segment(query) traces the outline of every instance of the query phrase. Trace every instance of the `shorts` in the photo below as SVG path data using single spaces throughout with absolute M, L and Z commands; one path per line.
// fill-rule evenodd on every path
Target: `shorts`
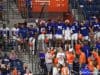
M 89 40 L 89 36 L 84 36 L 83 39 L 85 40 Z
M 73 35 L 72 33 L 72 40 L 78 40 L 78 33 L 74 33 Z
M 12 36 L 13 41 L 14 40 L 17 40 L 17 37 L 16 36 Z
M 96 38 L 100 38 L 100 32 L 95 32 L 94 34 L 96 35 L 94 37 Z
M 41 34 L 38 36 L 38 40 L 44 40 L 45 38 L 45 34 Z
M 46 36 L 48 39 L 52 39 L 52 34 L 46 34 Z
M 71 40 L 71 36 L 69 35 L 67 35 L 63 38 L 66 40 Z
M 48 72 L 51 72 L 53 66 L 52 63 L 46 63 L 46 67 Z
M 55 34 L 55 38 L 58 39 L 62 39 L 64 37 L 60 34 Z

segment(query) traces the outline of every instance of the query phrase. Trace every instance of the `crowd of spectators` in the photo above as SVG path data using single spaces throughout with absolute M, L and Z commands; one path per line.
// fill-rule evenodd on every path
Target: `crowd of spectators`
M 45 34 L 41 34 L 41 36 L 46 35 L 45 37 L 47 38 L 43 39 L 45 42 L 47 47 L 43 49 L 45 49 L 45 53 L 41 52 L 39 55 L 41 60 L 41 66 L 44 70 L 45 71 L 46 69 L 47 73 L 45 74 L 50 75 L 83 75 L 99 75 L 100 69 L 100 24 L 96 18 L 92 18 L 91 20 L 84 21 L 80 23 L 78 21 L 74 21 L 71 25 L 69 21 L 70 20 L 65 20 L 65 22 L 60 21 L 58 20 L 57 22 L 51 21 L 50 20 L 47 24 L 47 33 Z M 55 30 L 54 31 L 54 32 L 51 31 Z M 43 43 L 42 44 L 43 46 Z
M 70 75 L 73 73 L 76 75 L 98 75 L 100 70 L 100 24 L 97 19 L 95 16 L 95 18 L 91 18 L 91 20 L 87 20 L 82 22 L 75 21 L 72 23 L 71 24 L 69 20 L 62 21 L 64 20 L 59 19 L 55 20 L 56 19 L 42 20 L 36 20 L 36 26 L 32 25 L 27 26 L 27 23 L 19 23 L 14 25 L 14 27 L 10 28 L 9 28 L 4 25 L 0 29 L 0 46 L 1 50 L 7 50 L 6 48 L 10 42 L 10 44 L 13 50 L 18 51 L 23 51 L 27 50 L 32 51 L 32 55 L 37 54 L 37 52 L 39 52 L 39 56 L 41 61 L 40 65 L 44 72 L 44 73 L 48 72 L 47 73 L 46 75 Z M 19 61 L 18 59 L 14 60 L 12 60 L 18 57 L 14 54 L 16 53 L 12 51 L 11 53 L 12 53 L 9 58 L 10 63 L 11 62 L 10 67 L 12 64 L 17 63 L 18 65 Z M 19 69 L 23 70 L 21 69 L 23 68 L 19 65 L 17 68 L 13 65 L 14 71 L 18 70 L 20 73 Z M 8 67 L 5 69 L 9 69 L 9 63 L 8 65 L 4 67 Z M 28 72 L 30 71 L 25 71 Z M 26 73 L 25 75 L 27 75 Z M 15 55 L 12 55 L 13 54 Z M 18 63 L 17 62 L 18 60 Z
M 13 49 L 12 51 L 8 53 L 3 53 L 1 50 L 0 55 L 1 53 L 0 58 L 0 75 L 32 75 L 32 74 L 28 67 L 28 64 L 25 63 L 17 57 L 16 53 Z

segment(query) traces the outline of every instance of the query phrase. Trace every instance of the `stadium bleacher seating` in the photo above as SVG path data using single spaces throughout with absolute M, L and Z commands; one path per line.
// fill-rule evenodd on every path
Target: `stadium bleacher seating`
M 91 16 L 95 16 L 93 15 L 97 16 L 100 15 L 100 1 L 98 0 L 91 0 L 91 2 L 88 1 L 90 0 L 77 0 L 79 1 L 79 5 L 83 5 L 84 6 L 83 9 L 84 13 L 85 11 L 86 17 L 87 18 Z
M 14 15 L 15 11 L 18 9 L 17 11 L 20 11 L 18 13 L 22 14 L 20 16 L 23 16 L 21 19 L 26 19 L 24 20 L 25 22 L 23 23 L 21 22 L 14 23 L 14 26 L 9 27 L 8 24 L 7 25 L 2 22 L 2 27 L 0 27 L 0 73 L 2 73 L 3 75 L 6 75 L 9 74 L 9 75 L 42 75 L 41 73 L 43 73 L 43 75 L 46 73 L 46 75 L 49 75 L 50 72 L 50 75 L 63 75 L 63 68 L 67 71 L 68 74 L 67 75 L 72 75 L 74 73 L 74 75 L 79 75 L 79 72 L 82 72 L 84 75 L 87 75 L 83 73 L 88 72 L 88 73 L 93 73 L 94 75 L 98 75 L 100 71 L 100 22 L 98 21 L 98 18 L 96 18 L 100 16 L 100 0 L 70 0 L 71 5 L 73 6 L 71 8 L 68 5 L 64 0 L 62 0 L 61 6 L 64 7 L 65 11 L 62 12 L 63 9 L 61 8 L 59 10 L 57 8 L 59 8 L 60 6 L 60 0 L 56 0 L 58 3 L 54 2 L 54 4 L 51 3 L 51 5 L 55 5 L 58 4 L 58 7 L 53 8 L 53 6 L 51 6 L 50 10 L 52 10 L 55 14 L 53 17 L 51 12 L 46 12 L 49 11 L 49 7 L 48 10 L 46 9 L 42 12 L 42 9 L 40 9 L 43 4 L 42 5 L 39 5 L 39 9 L 40 11 L 37 10 L 36 11 L 32 9 L 34 5 L 30 5 L 35 3 L 30 3 L 31 2 L 31 0 L 15 0 L 15 3 L 14 2 L 12 4 L 11 3 L 9 9 L 11 8 L 11 10 L 7 10 L 7 11 L 14 11 L 10 13 L 10 12 L 6 12 L 6 14 L 5 15 L 8 16 L 7 18 L 9 20 L 9 13 L 10 15 Z M 73 16 L 77 17 L 76 16 L 82 17 L 83 15 L 78 14 L 78 15 L 72 15 L 73 14 L 71 9 L 78 9 L 79 7 L 82 8 L 82 12 L 84 12 L 84 15 L 87 18 L 85 20 L 82 18 L 82 21 L 79 21 L 79 20 L 73 19 Z M 47 18 L 44 17 L 44 15 L 43 16 L 42 18 L 41 17 L 38 17 L 38 19 L 34 17 L 33 19 L 33 15 L 35 15 L 36 16 L 36 14 L 41 15 L 41 13 L 45 14 L 45 11 L 47 15 L 46 16 Z M 2 7 L 2 4 L 0 4 L 0 17 L 2 13 L 1 12 L 3 7 Z M 21 74 L 11 74 L 13 71 L 16 71 L 16 73 L 21 72 Z M 55 72 L 55 67 L 57 71 L 57 74 L 52 74 L 53 72 Z M 29 65 L 25 66 L 24 61 Z M 58 12 L 58 15 L 60 14 L 61 16 L 57 16 L 56 18 L 55 15 L 57 15 Z M 92 17 L 92 20 L 87 20 L 87 19 Z M 54 70 L 52 72 L 49 70 L 50 68 Z M 63 2 L 67 4 L 67 6 L 63 4 Z M 15 5 L 15 7 L 12 8 L 11 6 Z M 51 14 L 50 17 L 48 16 L 48 14 Z M 94 18 L 92 16 L 97 16 Z M 67 19 L 62 19 L 67 17 Z M 97 72 L 98 74 L 94 74 L 95 73 Z M 83 14 L 83 13 L 79 12 L 77 12 Z M 28 20 L 32 19 L 31 21 Z M 35 0 L 32 0 L 32 1 L 35 1 Z M 40 0 L 37 0 L 37 1 L 40 1 Z M 42 0 L 42 1 L 45 1 L 45 0 Z M 12 18 L 15 18 L 16 16 Z M 36 14 L 33 13 L 35 12 Z M 68 0 L 66 0 L 67 2 Z M 17 3 L 16 1 L 18 1 Z M 56 11 L 56 12 L 54 12 L 54 11 Z M 50 18 L 49 20 L 48 18 Z M 2 53 L 4 53 L 4 55 Z M 7 73 L 9 71 L 9 73 Z M 49 73 L 47 74 L 47 72 Z M 53 1 L 53 0 L 50 0 Z M 37 8 L 38 8 L 38 5 Z M 63 6 L 66 6 L 66 7 Z M 12 9 L 15 9 L 15 10 Z M 8 54 L 5 54 L 8 53 Z M 84 60 L 81 60 L 84 59 Z M 90 74 L 87 74 L 90 75 Z M 16 7 L 16 9 L 15 8 Z M 92 69 L 91 68 L 92 67 Z M 32 71 L 32 73 L 31 72 Z

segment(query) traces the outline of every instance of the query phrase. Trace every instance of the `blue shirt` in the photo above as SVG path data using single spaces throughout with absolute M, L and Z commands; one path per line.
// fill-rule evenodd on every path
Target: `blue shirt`
M 90 57 L 90 50 L 91 50 L 89 45 L 84 45 L 82 48 L 82 49 L 88 59 L 89 55 Z
M 45 59 L 45 54 L 43 53 L 39 53 L 39 56 L 41 59 Z
M 26 0 L 26 6 L 30 6 L 31 5 L 31 1 L 33 0 Z
M 78 33 L 78 26 L 75 24 L 73 24 L 71 28 L 72 28 L 72 32 L 74 33 Z
M 84 36 L 88 36 L 89 35 L 89 31 L 88 26 L 84 25 L 85 26 L 80 26 L 80 33 Z
M 98 23 L 93 23 L 93 31 L 95 32 L 96 31 L 100 31 L 100 24 Z
M 28 37 L 27 32 L 28 34 L 28 29 L 26 28 L 19 28 L 19 30 L 18 35 L 23 38 L 23 39 Z
M 100 50 L 100 43 L 96 43 L 96 49 Z
M 91 75 L 91 71 L 87 68 L 83 68 L 82 70 L 81 68 L 81 75 Z
M 46 32 L 46 26 L 45 25 L 41 25 L 40 27 L 39 25 L 39 34 L 42 34 L 42 32 Z
M 51 28 L 53 28 L 52 24 L 54 23 L 48 23 L 47 26 L 47 33 L 50 34 L 52 33 L 53 29 Z
M 30 28 L 28 29 L 29 37 L 34 37 L 36 32 L 36 29 L 34 28 Z
M 61 36 L 64 29 L 64 23 L 57 23 L 55 26 L 56 31 L 55 34 L 60 34 Z

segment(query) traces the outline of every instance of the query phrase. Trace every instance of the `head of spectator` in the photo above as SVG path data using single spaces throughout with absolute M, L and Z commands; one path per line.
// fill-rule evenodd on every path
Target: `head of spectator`
M 51 21 L 53 20 L 49 19 L 48 18 L 47 23 L 51 23 Z
M 12 50 L 9 57 L 11 60 L 16 60 L 17 58 L 17 56 L 14 50 Z
M 66 18 L 65 23 L 66 25 L 70 25 L 70 21 L 67 19 Z
M 29 29 L 32 29 L 33 27 L 33 25 L 29 25 Z
M 46 22 L 45 20 L 41 20 L 40 22 L 40 26 L 44 26 Z
M 23 69 L 26 70 L 28 68 L 28 64 L 24 63 L 23 65 Z
M 56 52 L 54 48 L 52 46 L 50 49 L 52 55 L 55 55 L 55 51 Z
M 26 21 L 23 23 L 21 24 L 24 25 L 24 28 L 27 28 L 27 21 Z
M 81 22 L 80 25 L 83 26 L 84 26 L 84 22 Z

